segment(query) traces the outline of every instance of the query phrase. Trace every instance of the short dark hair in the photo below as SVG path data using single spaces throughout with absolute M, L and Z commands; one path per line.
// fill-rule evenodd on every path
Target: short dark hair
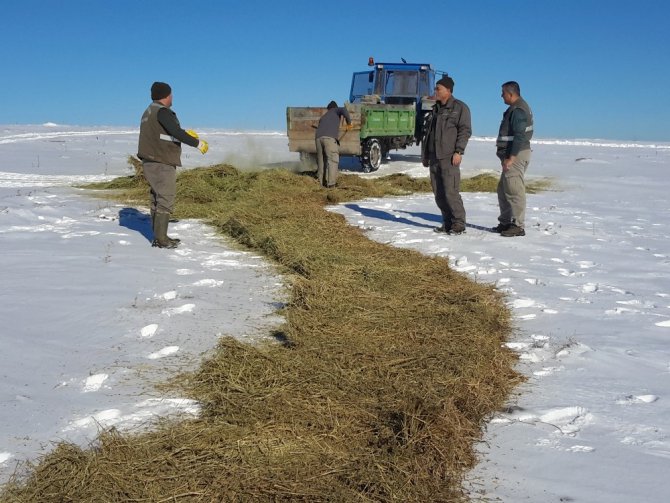
M 515 81 L 508 81 L 502 85 L 503 92 L 505 92 L 513 94 L 521 97 L 521 93 L 519 84 Z
M 327 109 L 329 110 L 333 108 L 337 108 L 338 106 L 336 102 L 334 101 L 329 101 L 331 102 L 327 105 Z
M 454 82 L 452 78 L 446 75 L 439 79 L 436 83 L 436 87 L 437 85 L 441 85 L 443 86 L 452 92 L 454 87 Z

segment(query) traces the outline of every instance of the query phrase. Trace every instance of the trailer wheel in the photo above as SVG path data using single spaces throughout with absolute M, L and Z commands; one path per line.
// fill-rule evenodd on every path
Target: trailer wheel
M 383 157 L 382 148 L 379 140 L 375 138 L 372 138 L 367 140 L 363 146 L 363 152 L 361 158 L 362 166 L 365 173 L 378 170 L 381 165 Z

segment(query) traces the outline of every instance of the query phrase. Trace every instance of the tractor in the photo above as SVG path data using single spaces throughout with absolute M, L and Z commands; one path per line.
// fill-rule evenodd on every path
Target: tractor
M 368 63 L 371 70 L 353 73 L 349 99 L 344 105 L 351 116 L 353 128 L 347 131 L 342 123 L 339 138 L 340 154 L 359 157 L 364 172 L 377 171 L 392 149 L 403 149 L 421 142 L 425 119 L 435 102 L 431 97 L 434 89 L 436 72 L 430 64 L 396 63 L 375 63 L 371 57 Z M 321 117 L 326 111 L 326 107 L 287 107 L 287 131 L 290 152 L 299 152 L 303 163 L 313 165 L 316 161 L 315 129 Z

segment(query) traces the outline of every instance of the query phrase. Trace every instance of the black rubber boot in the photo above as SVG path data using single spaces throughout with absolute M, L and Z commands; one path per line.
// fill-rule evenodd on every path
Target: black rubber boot
M 173 240 L 170 240 L 167 235 L 167 231 L 170 215 L 166 213 L 156 213 L 154 217 L 154 239 L 152 243 L 152 247 L 167 248 L 171 249 L 177 247 L 178 243 Z
M 150 210 L 151 213 L 152 229 L 154 233 L 154 238 L 156 235 L 155 221 L 156 211 L 152 209 L 153 210 Z M 180 239 L 176 238 L 172 238 L 169 236 L 167 236 L 168 241 L 170 241 L 175 244 L 178 245 L 181 241 Z M 169 218 L 168 222 L 172 222 L 174 220 Z

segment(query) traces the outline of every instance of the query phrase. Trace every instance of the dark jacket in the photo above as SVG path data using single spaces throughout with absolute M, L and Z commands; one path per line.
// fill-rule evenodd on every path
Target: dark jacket
M 317 138 L 325 136 L 338 139 L 340 123 L 342 115 L 345 119 L 347 124 L 351 124 L 351 118 L 348 111 L 343 107 L 333 107 L 324 114 L 319 121 L 315 137 Z
M 515 156 L 521 151 L 530 149 L 530 140 L 533 135 L 533 115 L 529 105 L 520 96 L 517 101 L 508 107 L 504 114 L 502 119 L 496 144 L 497 150 L 497 156 L 502 160 Z
M 472 133 L 470 110 L 466 104 L 452 96 L 444 106 L 437 101 L 426 121 L 426 131 L 424 131 L 424 139 L 422 143 L 422 159 L 425 163 L 435 159 L 445 159 L 450 158 L 456 152 L 463 154 Z
M 181 146 L 182 142 L 194 147 L 198 146 L 199 140 L 189 135 L 181 127 L 174 111 L 154 100 L 146 109 L 141 120 L 138 151 L 138 157 L 144 161 L 157 162 L 173 166 L 181 166 Z

